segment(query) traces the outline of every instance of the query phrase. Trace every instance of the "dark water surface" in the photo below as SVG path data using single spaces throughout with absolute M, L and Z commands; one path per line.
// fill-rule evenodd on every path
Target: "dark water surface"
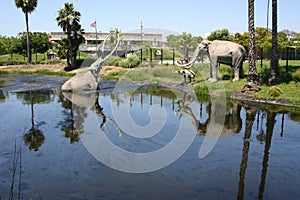
M 23 199 L 299 199 L 300 193 L 300 130 L 300 112 L 295 108 L 288 108 L 273 106 L 251 105 L 241 102 L 215 98 L 201 97 L 197 98 L 186 92 L 151 86 L 136 87 L 128 85 L 117 92 L 113 91 L 113 84 L 102 82 L 106 89 L 96 92 L 75 94 L 63 93 L 56 89 L 68 78 L 60 77 L 20 76 L 0 76 L 0 199 L 18 199 L 19 195 Z

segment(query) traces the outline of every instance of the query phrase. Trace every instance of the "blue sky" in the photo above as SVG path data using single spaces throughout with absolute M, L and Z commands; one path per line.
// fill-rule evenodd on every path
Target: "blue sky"
M 145 28 L 151 28 L 166 29 L 178 32 L 178 33 L 187 32 L 197 36 L 203 36 L 207 33 L 219 29 L 228 28 L 231 33 L 244 32 L 248 30 L 247 19 L 247 10 L 248 0 L 174 0 L 170 1 L 164 0 L 111 0 L 71 0 L 67 2 L 73 3 L 75 7 L 82 15 L 81 20 L 82 27 L 87 31 L 95 31 L 90 25 L 96 19 L 98 30 L 107 31 L 112 28 L 117 28 L 124 32 L 139 29 L 142 21 Z M 29 16 L 30 22 L 30 31 L 39 31 L 44 32 L 61 31 L 55 19 L 59 9 L 63 8 L 66 1 L 62 0 L 39 0 L 37 9 Z M 25 17 L 21 10 L 16 8 L 13 0 L 1 0 L 0 7 L 0 35 L 15 36 L 20 32 L 25 31 Z M 278 0 L 278 30 L 289 29 L 300 33 L 299 12 L 300 0 Z M 256 0 L 255 5 L 255 25 L 261 27 L 266 27 L 267 5 L 267 0 Z M 271 26 L 271 20 L 268 25 Z

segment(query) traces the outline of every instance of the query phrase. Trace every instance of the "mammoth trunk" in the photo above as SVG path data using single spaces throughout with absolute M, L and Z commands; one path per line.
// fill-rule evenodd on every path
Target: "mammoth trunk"
M 194 53 L 193 57 L 188 63 L 184 64 L 177 63 L 177 65 L 181 67 L 185 67 L 187 69 L 191 68 L 196 61 L 198 57 L 198 53 L 197 49 Z

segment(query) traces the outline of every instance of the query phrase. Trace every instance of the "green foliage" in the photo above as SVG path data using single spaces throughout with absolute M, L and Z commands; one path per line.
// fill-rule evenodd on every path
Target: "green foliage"
M 175 49 L 183 54 L 185 55 L 183 56 L 192 56 L 193 52 L 198 44 L 199 43 L 202 41 L 202 37 L 195 37 L 193 36 L 189 33 L 184 32 L 180 35 L 176 35 L 178 36 L 171 35 L 167 37 L 168 45 L 170 47 Z
M 136 56 L 131 56 L 129 57 L 128 57 L 122 61 L 121 60 L 120 66 L 126 68 L 132 68 L 136 67 L 141 63 L 140 59 Z
M 196 94 L 196 95 L 200 96 L 201 95 L 209 95 L 209 91 L 207 85 L 200 85 L 196 86 L 194 90 Z
M 103 64 L 103 66 L 120 66 L 122 61 L 123 61 L 123 59 L 119 57 L 115 56 L 112 56 L 108 58 Z
M 123 78 L 126 73 L 126 71 L 124 70 L 118 70 L 120 71 L 116 71 L 106 74 L 108 75 L 102 76 L 104 75 L 100 74 L 101 77 L 108 80 L 118 80 Z
M 25 64 L 23 65 L 27 64 L 27 59 L 26 61 L 22 60 L 15 60 L 9 59 L 11 60 L 0 60 L 0 66 L 14 65 L 18 65 Z
M 247 53 L 249 49 L 248 46 L 249 44 L 248 43 L 249 33 L 247 32 L 242 33 L 244 34 L 239 33 L 235 33 L 232 38 L 232 42 L 234 42 L 243 46 L 247 51 Z
M 294 72 L 292 73 L 292 77 L 294 81 L 299 82 L 300 82 L 300 68 L 298 69 Z
M 132 70 L 132 71 L 125 73 L 123 77 L 122 78 L 134 81 L 149 81 L 151 77 L 150 74 L 150 69 L 144 68 L 142 69 Z
M 17 8 L 21 8 L 24 13 L 30 13 L 34 11 L 37 6 L 38 0 L 15 0 L 15 3 Z
M 230 34 L 228 29 L 224 28 L 224 29 L 217 30 L 212 32 L 208 37 L 207 39 L 211 41 L 216 40 L 225 40 L 230 41 L 232 40 L 232 36 Z
M 66 41 L 62 41 L 61 45 L 60 43 L 62 49 L 60 51 L 61 55 L 64 55 L 66 47 L 67 47 L 67 52 L 66 56 L 68 65 L 67 70 L 71 70 L 76 68 L 76 63 L 75 63 L 77 55 L 77 52 L 79 48 L 79 45 L 84 42 L 84 36 L 83 38 L 84 31 L 85 30 L 81 28 L 80 22 L 80 18 L 81 16 L 80 12 L 76 11 L 72 3 L 65 3 L 64 8 L 59 10 L 56 19 L 58 23 L 58 27 L 59 25 L 67 35 L 67 43 Z
M 276 86 L 272 86 L 270 89 L 269 87 L 268 94 L 269 95 L 273 97 L 277 97 L 281 95 L 282 94 L 283 94 L 282 88 L 281 90 L 280 88 Z
M 76 74 L 74 73 L 58 72 L 54 72 L 47 70 L 44 69 L 44 70 L 27 71 L 12 71 L 0 70 L 0 74 L 24 74 L 28 75 L 29 73 L 29 75 L 36 74 L 45 75 L 62 76 L 73 76 Z

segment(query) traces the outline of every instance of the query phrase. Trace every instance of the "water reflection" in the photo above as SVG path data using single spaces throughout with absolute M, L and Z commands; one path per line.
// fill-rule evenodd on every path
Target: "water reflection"
M 246 111 L 246 119 L 245 128 L 244 139 L 242 156 L 242 160 L 240 166 L 240 171 L 239 176 L 240 178 L 239 183 L 238 194 L 237 199 L 244 199 L 245 178 L 248 160 L 248 154 L 250 146 L 250 140 L 252 128 L 257 110 L 255 108 L 247 106 Z
M 188 105 L 195 100 L 191 95 L 185 94 L 183 100 L 179 100 L 178 103 L 179 107 L 178 112 L 180 113 L 184 113 L 190 116 L 193 123 L 199 135 L 206 135 L 209 127 L 212 126 L 220 125 L 224 126 L 220 136 L 228 136 L 233 135 L 237 133 L 241 130 L 242 126 L 242 119 L 240 116 L 242 106 L 238 102 L 234 101 L 224 102 L 224 99 L 220 98 L 215 98 L 215 100 L 209 101 L 206 106 L 206 110 L 208 117 L 204 122 L 200 122 L 195 115 L 192 110 Z M 219 110 L 225 110 L 227 111 L 225 115 Z M 201 112 L 200 118 L 202 115 L 202 109 L 203 105 L 201 104 Z
M 217 99 L 211 100 L 203 98 L 201 104 L 194 96 L 184 92 L 164 89 L 142 87 L 136 91 L 129 91 L 117 94 L 104 94 L 100 91 L 93 93 L 65 93 L 46 91 L 33 91 L 13 93 L 0 92 L 0 105 L 0 111 L 7 114 L 0 121 L 3 130 L 0 136 L 0 177 L 3 182 L 0 188 L 0 196 L 4 199 L 10 185 L 6 174 L 9 173 L 9 165 L 13 159 L 13 153 L 9 153 L 12 146 L 8 136 L 13 137 L 11 133 L 6 133 L 10 126 L 5 124 L 8 120 L 14 118 L 15 111 L 9 112 L 10 104 L 15 101 L 30 108 L 25 110 L 28 114 L 27 119 L 16 124 L 21 131 L 20 135 L 26 144 L 25 148 L 38 152 L 22 151 L 24 182 L 21 192 L 25 197 L 31 198 L 31 192 L 40 191 L 40 197 L 58 198 L 61 194 L 65 200 L 72 197 L 67 191 L 73 194 L 75 199 L 83 197 L 89 193 L 91 198 L 116 198 L 122 196 L 126 199 L 131 199 L 124 194 L 150 194 L 142 197 L 157 199 L 165 195 L 175 193 L 174 199 L 197 199 L 202 198 L 211 199 L 217 197 L 228 199 L 272 199 L 283 196 L 290 199 L 297 199 L 300 194 L 298 190 L 300 179 L 298 171 L 300 139 L 298 134 L 300 114 L 299 109 L 273 106 L 253 105 L 238 101 L 231 101 L 223 102 Z M 99 123 L 97 129 L 91 130 L 99 134 L 105 135 L 116 144 L 126 144 L 125 148 L 129 148 L 151 145 L 146 151 L 154 147 L 158 149 L 173 138 L 177 128 L 176 123 L 186 115 L 190 121 L 190 129 L 197 137 L 187 153 L 170 166 L 157 172 L 135 175 L 127 174 L 115 171 L 103 166 L 90 156 L 80 142 L 81 137 L 87 134 L 88 125 L 87 121 L 92 117 L 96 117 Z M 128 99 L 133 117 L 141 121 L 145 116 L 140 114 L 152 105 L 157 104 L 166 109 L 168 120 L 174 120 L 164 133 L 145 140 L 132 138 L 121 129 L 113 117 L 110 106 L 112 102 L 121 107 Z M 204 159 L 199 159 L 197 153 L 210 126 L 224 125 L 219 142 L 215 149 Z M 225 117 L 221 118 L 219 109 L 226 110 Z M 56 116 L 46 114 L 53 108 Z M 41 173 L 44 177 L 34 178 L 35 173 Z M 57 170 L 48 167 L 57 162 Z M 57 182 L 59 186 L 50 186 L 49 182 Z M 25 123 L 30 123 L 29 129 Z
M 41 146 L 44 142 L 45 141 L 45 137 L 42 131 L 38 127 L 44 122 L 42 122 L 37 126 L 35 126 L 34 115 L 34 104 L 47 103 L 51 102 L 51 92 L 49 91 L 29 91 L 27 92 L 22 92 L 16 93 L 17 98 L 23 100 L 23 104 L 29 104 L 31 109 L 31 128 L 25 133 L 23 137 L 26 145 L 27 145 L 30 150 L 38 151 Z

